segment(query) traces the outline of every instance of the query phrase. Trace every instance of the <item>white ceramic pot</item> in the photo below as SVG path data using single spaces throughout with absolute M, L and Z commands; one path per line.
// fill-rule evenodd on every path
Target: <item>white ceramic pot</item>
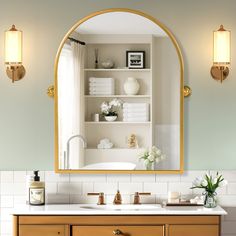
M 132 77 L 128 77 L 125 83 L 124 84 L 124 90 L 127 95 L 136 95 L 138 93 L 140 86 L 137 80 L 138 79 L 136 79 Z
M 117 118 L 117 116 L 105 116 L 105 120 L 109 122 L 112 122 L 116 120 Z

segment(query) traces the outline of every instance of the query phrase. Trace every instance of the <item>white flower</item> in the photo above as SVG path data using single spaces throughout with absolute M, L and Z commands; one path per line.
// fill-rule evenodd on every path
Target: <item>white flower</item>
M 226 180 L 224 180 L 219 183 L 219 187 L 223 187 L 227 185 L 228 183 L 228 181 Z
M 149 161 L 152 162 L 155 160 L 155 156 L 152 154 L 151 153 L 148 157 Z
M 114 100 L 110 101 L 109 105 L 112 106 L 117 107 L 121 107 L 122 103 L 122 101 L 118 99 L 112 99 Z
M 203 177 L 198 177 L 193 181 L 193 185 L 196 186 L 200 186 L 203 179 L 201 178 Z
M 208 184 L 207 180 L 203 179 L 201 182 L 201 185 L 204 187 L 206 187 Z
M 218 180 L 218 178 L 216 176 L 213 180 L 213 184 L 216 184 Z

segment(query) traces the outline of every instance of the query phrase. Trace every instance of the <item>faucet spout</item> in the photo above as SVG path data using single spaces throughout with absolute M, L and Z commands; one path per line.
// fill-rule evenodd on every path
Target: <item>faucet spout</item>
M 70 137 L 67 141 L 67 148 L 66 155 L 67 153 L 66 157 L 67 161 L 66 160 L 67 164 L 67 169 L 69 169 L 69 165 L 70 149 L 70 144 L 71 140 L 74 140 L 72 139 L 77 138 L 82 141 L 83 147 L 83 148 L 87 148 L 87 143 L 85 139 L 82 135 L 74 135 Z

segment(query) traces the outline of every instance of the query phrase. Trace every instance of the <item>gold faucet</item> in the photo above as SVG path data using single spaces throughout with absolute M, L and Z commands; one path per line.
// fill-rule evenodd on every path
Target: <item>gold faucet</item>
M 141 204 L 140 199 L 140 195 L 151 195 L 151 193 L 150 192 L 146 192 L 138 193 L 140 192 L 135 192 L 134 196 L 134 200 L 133 204 Z
M 102 192 L 98 192 L 100 193 L 87 193 L 88 196 L 91 196 L 98 195 L 98 200 L 97 205 L 106 205 L 104 198 L 104 193 Z
M 113 203 L 113 204 L 118 205 L 118 204 L 122 204 L 122 198 L 119 190 L 117 190 L 117 192 L 114 198 Z

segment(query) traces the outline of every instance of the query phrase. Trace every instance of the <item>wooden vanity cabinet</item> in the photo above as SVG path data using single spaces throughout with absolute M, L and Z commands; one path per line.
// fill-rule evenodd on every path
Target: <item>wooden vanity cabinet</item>
M 13 236 L 91 236 L 89 235 L 104 236 L 118 235 L 129 236 L 220 236 L 220 216 L 209 216 L 205 215 L 201 216 L 173 215 L 155 215 L 151 216 L 143 215 L 134 215 L 124 216 L 118 215 L 104 216 L 100 215 L 96 216 L 71 216 L 50 216 L 46 215 L 36 216 L 38 215 L 28 216 L 14 216 L 14 223 Z

